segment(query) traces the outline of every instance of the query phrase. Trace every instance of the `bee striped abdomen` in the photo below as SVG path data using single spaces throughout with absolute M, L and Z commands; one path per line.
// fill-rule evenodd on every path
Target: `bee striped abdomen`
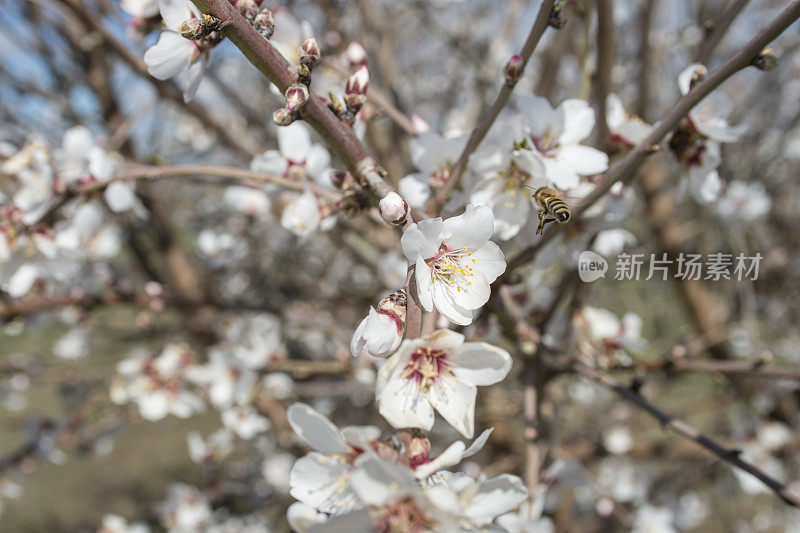
M 555 218 L 561 222 L 566 222 L 570 217 L 570 212 L 565 202 L 560 197 L 555 197 L 547 199 L 546 204 L 547 209 Z

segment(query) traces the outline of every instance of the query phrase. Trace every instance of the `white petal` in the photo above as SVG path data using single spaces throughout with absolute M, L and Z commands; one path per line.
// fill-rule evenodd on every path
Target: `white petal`
M 346 426 L 341 429 L 341 432 L 347 443 L 353 446 L 365 449 L 369 448 L 370 444 L 373 443 L 379 439 L 381 434 L 381 430 L 374 426 Z
M 11 277 L 8 282 L 7 291 L 12 298 L 18 298 L 28 293 L 31 289 L 36 281 L 40 276 L 40 271 L 37 266 L 30 264 L 22 264 Z
M 416 481 L 410 474 L 409 470 L 406 466 L 394 463 L 381 459 L 376 456 L 367 456 L 358 466 L 356 470 L 351 474 L 352 484 L 355 492 L 364 503 L 371 506 L 380 506 L 394 501 L 406 495 L 412 494 L 416 491 L 418 486 Z
M 255 157 L 250 164 L 250 170 L 254 172 L 261 172 L 270 174 L 281 175 L 286 171 L 288 164 L 285 157 L 278 150 L 269 150 Z
M 399 377 L 399 372 L 403 369 L 398 369 L 399 371 L 389 378 L 382 390 L 378 391 L 376 396 L 379 406 L 379 412 L 394 428 L 418 428 L 430 430 L 434 421 L 434 411 L 428 400 L 421 396 L 416 383 L 410 380 Z
M 595 175 L 606 171 L 608 167 L 608 157 L 605 153 L 591 147 L 580 145 L 569 145 L 561 148 L 557 156 L 558 160 L 570 166 L 580 175 Z
M 465 444 L 461 441 L 457 441 L 452 444 L 444 451 L 438 455 L 432 460 L 419 466 L 415 469 L 414 474 L 417 479 L 424 479 L 438 471 L 457 464 L 462 460 L 465 448 Z
M 569 165 L 554 158 L 545 158 L 545 164 L 547 171 L 547 175 L 553 184 L 560 189 L 565 190 L 571 189 L 577 186 L 580 182 L 578 173 Z
M 429 312 L 433 310 L 434 306 L 432 293 L 433 289 L 431 269 L 425 262 L 421 255 L 417 257 L 415 271 L 415 276 L 416 280 L 418 297 L 423 308 Z
M 626 119 L 626 114 L 621 100 L 617 94 L 613 93 L 608 93 L 606 100 L 606 119 L 609 129 L 616 130 Z
M 159 11 L 164 21 L 166 28 L 173 31 L 177 31 L 182 23 L 193 16 L 200 18 L 200 14 L 194 6 L 189 0 L 158 0 Z
M 311 140 L 307 128 L 303 123 L 299 121 L 285 127 L 279 127 L 277 131 L 278 144 L 281 154 L 288 159 L 297 162 L 305 162 L 311 148 Z
M 446 318 L 452 322 L 459 325 L 468 325 L 472 323 L 473 318 L 473 314 L 472 310 L 466 309 L 455 303 L 453 295 L 457 290 L 450 287 L 444 287 L 442 283 L 436 282 L 431 285 L 432 291 L 433 303 L 436 309 Z M 477 291 L 483 295 L 484 291 Z M 475 302 L 480 300 L 476 297 Z
M 448 423 L 466 438 L 472 438 L 474 430 L 474 413 L 477 390 L 474 385 L 464 383 L 453 377 L 440 377 L 434 384 L 429 394 L 430 402 Z
M 453 359 L 454 367 L 453 371 L 458 379 L 474 385 L 491 385 L 504 379 L 512 367 L 512 359 L 508 352 L 500 348 L 484 342 L 468 342 L 456 349 Z
M 444 232 L 449 235 L 443 241 L 449 250 L 462 249 L 472 250 L 480 247 L 490 239 L 494 229 L 494 219 L 492 211 L 488 206 L 475 207 L 468 203 L 463 214 L 443 221 Z
M 144 57 L 148 73 L 158 79 L 165 80 L 180 74 L 189 68 L 197 45 L 174 32 L 166 31 L 161 33 L 157 44 L 151 47 L 145 52 Z
M 111 210 L 117 213 L 126 211 L 133 207 L 136 202 L 136 196 L 133 189 L 132 184 L 115 181 L 108 185 L 104 192 L 104 197 Z
M 554 110 L 546 98 L 535 96 L 523 96 L 518 99 L 518 107 L 522 113 L 526 123 L 531 130 L 532 136 L 541 137 L 555 133 L 557 135 L 563 131 L 564 127 L 563 115 L 559 110 Z
M 191 63 L 188 69 L 178 76 L 176 81 L 181 88 L 183 93 L 184 102 L 190 102 L 196 93 L 200 85 L 209 58 L 208 54 L 204 54 L 203 57 Z
M 330 169 L 331 161 L 330 153 L 328 151 L 325 147 L 319 144 L 312 144 L 307 153 L 305 171 L 306 175 L 313 178 L 318 182 L 324 178 L 328 178 L 324 174 Z
M 489 241 L 473 252 L 469 258 L 474 261 L 472 262 L 474 269 L 482 273 L 488 283 L 493 283 L 501 274 L 505 272 L 506 266 L 505 256 L 499 246 L 493 242 Z
M 420 173 L 414 173 L 400 179 L 398 183 L 398 192 L 406 201 L 412 207 L 418 209 L 422 209 L 429 200 L 431 195 L 430 182 L 429 178 Z
M 472 499 L 469 506 L 464 513 L 466 517 L 480 524 L 490 522 L 497 516 L 518 507 L 527 497 L 528 492 L 520 478 L 509 474 L 503 474 L 480 483 L 477 494 Z
M 559 106 L 559 110 L 563 113 L 564 119 L 564 128 L 563 132 L 559 138 L 559 144 L 562 146 L 578 143 L 588 137 L 594 127 L 595 121 L 595 116 L 594 111 L 587 102 L 579 99 L 567 99 Z
M 495 428 L 491 427 L 483 431 L 472 443 L 463 453 L 462 458 L 467 458 L 479 452 L 485 445 L 488 440 L 494 429 Z
M 424 338 L 423 342 L 427 344 L 431 349 L 448 352 L 461 346 L 464 342 L 464 335 L 448 329 L 439 329 Z
M 287 514 L 287 520 L 292 529 L 300 533 L 308 533 L 309 528 L 316 524 L 321 524 L 327 520 L 327 515 L 316 511 L 316 509 L 301 502 L 295 502 L 288 507 Z
M 442 235 L 444 226 L 441 218 L 424 219 L 418 223 L 414 223 L 410 225 L 405 229 L 401 238 L 401 245 L 404 253 L 409 261 L 416 261 L 419 255 L 424 259 L 432 258 L 438 253 L 442 240 Z
M 545 176 L 546 171 L 543 159 L 538 151 L 528 150 L 515 150 L 513 153 L 513 161 L 519 168 L 528 173 L 533 177 L 540 177 Z
M 287 417 L 294 431 L 311 447 L 326 454 L 345 453 L 350 450 L 337 427 L 328 419 L 308 405 L 301 403 L 293 403 L 287 411 Z
M 338 513 L 348 510 L 358 504 L 358 500 L 349 483 L 348 474 L 352 468 L 342 456 L 328 456 L 316 452 L 312 452 L 294 462 L 290 475 L 290 493 L 293 497 L 310 506 L 326 513 Z

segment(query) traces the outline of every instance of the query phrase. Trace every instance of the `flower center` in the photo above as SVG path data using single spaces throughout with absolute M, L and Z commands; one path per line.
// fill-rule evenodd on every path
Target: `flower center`
M 427 391 L 439 377 L 453 374 L 448 358 L 447 352 L 426 347 L 420 347 L 412 354 L 401 375 L 401 378 L 417 381 L 421 391 Z
M 431 187 L 435 188 L 442 187 L 448 181 L 453 165 L 454 164 L 448 161 L 439 167 L 437 169 L 431 176 Z
M 507 168 L 498 172 L 498 177 L 504 180 L 503 192 L 509 193 L 522 190 L 526 183 L 530 178 L 531 175 L 512 162 Z
M 543 135 L 533 135 L 531 139 L 536 149 L 545 156 L 554 156 L 556 148 L 558 147 L 558 132 L 555 131 L 548 128 Z
M 376 524 L 376 531 L 383 533 L 415 533 L 431 530 L 434 524 L 430 516 L 422 510 L 412 498 L 404 498 L 391 503 L 377 509 Z
M 443 245 L 438 254 L 433 258 L 426 261 L 427 264 L 432 267 L 432 282 L 437 281 L 444 283 L 452 287 L 455 287 L 458 292 L 461 292 L 462 287 L 466 288 L 471 285 L 471 281 L 474 276 L 473 268 L 470 263 L 474 263 L 477 261 L 469 256 L 473 254 L 464 248 L 459 249 L 449 250 Z

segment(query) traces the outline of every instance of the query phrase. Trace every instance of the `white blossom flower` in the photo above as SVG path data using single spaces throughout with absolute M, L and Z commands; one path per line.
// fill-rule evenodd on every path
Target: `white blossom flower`
M 183 418 L 187 418 L 196 412 L 202 411 L 204 407 L 203 401 L 185 388 L 185 371 L 194 363 L 191 354 L 180 345 L 167 345 L 159 356 L 152 357 L 146 353 L 138 352 L 131 357 L 120 362 L 117 366 L 117 372 L 121 375 L 111 384 L 111 400 L 118 404 L 135 403 L 142 417 L 147 420 L 153 421 L 162 419 L 170 414 Z
M 447 330 L 439 330 L 423 338 L 404 341 L 397 352 L 380 367 L 376 387 L 376 397 L 380 413 L 389 423 L 398 428 L 413 427 L 430 430 L 434 421 L 434 409 L 438 411 L 450 425 L 467 438 L 471 438 L 474 431 L 474 411 L 477 386 L 491 385 L 502 380 L 510 370 L 512 362 L 510 355 L 504 350 L 482 342 L 464 342 L 463 335 Z
M 400 194 L 412 207 L 420 209 L 424 207 L 431 196 L 432 189 L 436 189 L 442 186 L 449 178 L 453 166 L 457 160 L 466 142 L 466 136 L 460 135 L 446 138 L 432 132 L 424 132 L 412 140 L 410 144 L 412 162 L 419 172 L 407 175 L 398 182 L 398 190 Z
M 236 405 L 243 406 L 250 401 L 257 378 L 256 373 L 234 354 L 230 354 L 219 348 L 213 348 L 209 354 L 209 361 L 204 365 L 195 365 L 185 371 L 186 379 L 206 389 L 208 397 L 212 404 L 218 408 L 227 408 Z
M 688 117 L 693 127 L 701 134 L 707 138 L 720 143 L 737 142 L 745 129 L 745 125 L 735 126 L 728 125 L 727 118 L 731 110 L 730 102 L 722 91 L 712 91 L 709 95 L 703 98 L 689 113 Z M 690 89 L 692 78 L 697 74 L 705 75 L 706 67 L 700 64 L 691 64 L 679 74 L 678 85 L 682 94 L 687 94 Z
M 673 526 L 674 518 L 674 512 L 668 508 L 655 506 L 644 504 L 637 509 L 634 518 L 632 533 L 677 533 L 678 530 Z
M 235 211 L 241 212 L 256 217 L 263 218 L 269 213 L 271 205 L 270 199 L 267 193 L 262 190 L 251 187 L 241 186 L 232 186 L 226 188 L 224 195 L 224 202 L 227 207 Z
M 196 431 L 189 432 L 187 435 L 187 441 L 190 457 L 194 462 L 199 464 L 219 462 L 227 456 L 234 448 L 234 435 L 227 429 L 223 428 L 214 432 L 205 439 Z
M 536 493 L 533 499 L 525 502 L 521 504 L 518 512 L 512 512 L 499 516 L 496 521 L 498 525 L 504 528 L 509 533 L 555 533 L 555 525 L 551 519 L 543 515 L 545 504 L 545 494 L 548 487 L 541 485 L 536 489 Z
M 736 180 L 729 183 L 724 193 L 716 205 L 717 213 L 722 220 L 728 223 L 748 223 L 763 217 L 770 212 L 772 201 L 765 191 L 763 184 L 759 182 L 745 182 Z
M 602 355 L 608 357 L 619 358 L 624 357 L 626 352 L 643 350 L 645 343 L 641 336 L 642 321 L 639 316 L 631 312 L 626 313 L 620 321 L 614 313 L 607 310 L 588 306 L 584 306 L 573 316 L 573 323 L 579 345 L 582 349 L 595 356 Z
M 182 23 L 190 18 L 200 18 L 200 13 L 190 0 L 158 0 L 159 10 L 164 21 L 165 30 L 160 34 L 157 44 L 149 48 L 144 55 L 144 60 L 149 74 L 160 80 L 176 77 L 183 90 L 184 100 L 188 102 L 192 99 L 196 92 L 209 59 L 209 54 L 201 48 L 197 41 L 193 41 L 180 36 L 179 29 Z
M 221 415 L 224 427 L 236 434 L 240 439 L 249 440 L 269 429 L 271 425 L 269 420 L 260 415 L 251 404 L 246 406 L 237 406 L 226 409 L 222 411 Z
M 490 295 L 490 285 L 506 268 L 505 257 L 499 247 L 489 240 L 493 232 L 493 216 L 490 208 L 484 206 L 474 207 L 468 204 L 463 214 L 443 221 L 439 218 L 422 220 L 407 227 L 401 239 L 403 251 L 409 261 L 416 264 L 415 275 L 420 302 L 427 312 L 435 309 L 455 324 L 466 325 L 472 322 L 473 310 L 481 308 L 488 300 Z
M 623 425 L 614 425 L 603 431 L 602 439 L 603 445 L 608 452 L 617 455 L 621 455 L 630 451 L 633 447 L 633 439 L 630 431 L 628 427 Z
M 281 216 L 281 226 L 290 231 L 297 236 L 301 238 L 306 238 L 316 231 L 319 226 L 321 219 L 319 207 L 316 197 L 310 190 L 306 190 L 304 193 L 296 197 L 284 206 Z
M 373 426 L 349 426 L 340 430 L 328 419 L 307 405 L 296 402 L 288 408 L 287 415 L 289 422 L 294 430 L 309 446 L 315 450 L 295 462 L 290 475 L 290 493 L 293 497 L 314 509 L 325 513 L 340 514 L 357 507 L 361 504 L 350 486 L 349 476 L 360 456 L 371 449 L 371 444 L 380 437 L 380 430 Z
M 89 351 L 89 342 L 88 333 L 84 327 L 76 327 L 71 329 L 57 340 L 53 347 L 53 353 L 59 358 L 71 360 L 78 359 L 86 356 Z
M 107 514 L 103 516 L 101 525 L 97 533 L 149 533 L 150 529 L 146 524 L 138 522 L 131 523 L 123 517 L 115 514 Z
M 478 481 L 463 473 L 442 472 L 439 476 L 441 483 L 427 487 L 426 491 L 429 499 L 440 511 L 452 517 L 458 525 L 457 531 L 470 531 L 489 526 L 495 518 L 516 508 L 528 497 L 528 491 L 519 477 L 507 473 L 488 479 Z
M 307 177 L 324 186 L 331 186 L 329 175 L 331 168 L 331 161 L 330 154 L 324 146 L 318 143 L 313 143 L 307 126 L 303 123 L 298 121 L 288 126 L 277 128 L 277 134 L 278 150 L 268 150 L 254 158 L 250 164 L 250 169 L 255 172 L 267 173 L 298 180 Z
M 606 103 L 606 120 L 611 136 L 611 145 L 614 146 L 624 147 L 637 145 L 645 139 L 649 134 L 652 127 L 636 116 L 631 116 L 626 113 L 621 100 L 618 95 L 611 93 L 607 96 Z
M 406 291 L 402 289 L 394 292 L 379 303 L 377 311 L 371 307 L 368 316 L 363 319 L 355 331 L 351 341 L 351 354 L 356 358 L 365 350 L 374 357 L 385 357 L 391 355 L 397 348 L 402 340 L 406 317 Z
M 167 500 L 160 505 L 160 515 L 162 525 L 169 530 L 178 533 L 194 531 L 201 531 L 213 523 L 213 516 L 211 507 L 206 497 L 196 488 L 185 484 L 177 483 L 170 487 Z
M 526 141 L 533 157 L 540 159 L 544 166 L 547 178 L 552 184 L 561 189 L 570 189 L 579 185 L 579 176 L 588 176 L 605 172 L 608 167 L 608 156 L 599 150 L 579 144 L 590 135 L 595 123 L 594 112 L 587 102 L 577 99 L 567 99 L 554 110 L 545 98 L 533 96 L 520 97 L 518 105 L 528 128 Z

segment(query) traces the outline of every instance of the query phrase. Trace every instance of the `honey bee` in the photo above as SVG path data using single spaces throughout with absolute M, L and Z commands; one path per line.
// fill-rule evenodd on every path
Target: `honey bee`
M 538 217 L 539 219 L 539 224 L 537 228 L 536 234 L 541 235 L 546 224 L 550 222 L 557 221 L 560 223 L 565 223 L 570 219 L 571 215 L 570 211 L 566 203 L 559 194 L 554 189 L 547 187 L 540 187 L 534 191 L 532 197 L 540 209 Z

